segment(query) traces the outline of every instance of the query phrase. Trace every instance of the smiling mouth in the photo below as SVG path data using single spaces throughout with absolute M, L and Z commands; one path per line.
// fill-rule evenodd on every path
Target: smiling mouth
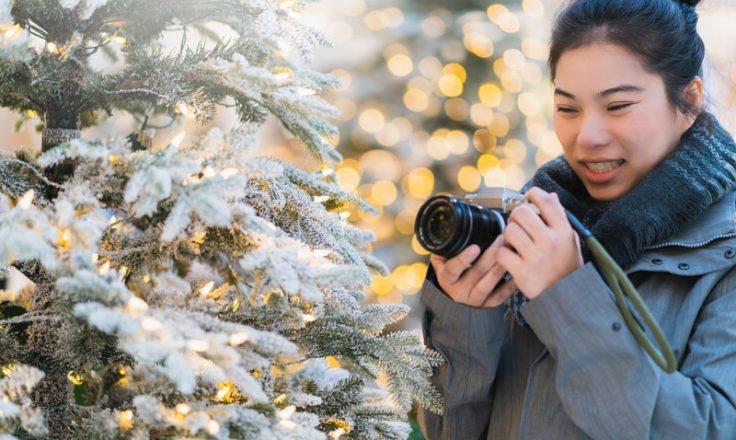
M 595 173 L 603 173 L 611 171 L 617 168 L 622 165 L 625 161 L 621 159 L 619 160 L 608 161 L 600 162 L 582 162 L 586 168 Z

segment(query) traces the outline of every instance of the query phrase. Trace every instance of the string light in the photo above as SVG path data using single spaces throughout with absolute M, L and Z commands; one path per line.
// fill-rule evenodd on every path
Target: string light
M 59 230 L 59 236 L 58 243 L 61 248 L 68 250 L 70 245 L 72 234 L 71 235 L 71 230 L 67 228 L 63 228 Z
M 159 330 L 164 327 L 161 322 L 154 318 L 150 317 L 144 317 L 141 322 L 141 327 L 145 330 L 150 332 L 154 332 Z
M 131 314 L 136 314 L 144 311 L 148 309 L 148 305 L 145 301 L 140 298 L 136 296 L 131 296 L 127 302 L 126 307 Z
M 35 191 L 32 189 L 28 189 L 18 201 L 17 205 L 20 209 L 25 210 L 29 209 L 32 203 L 35 196 Z
M 80 385 L 84 383 L 84 377 L 81 375 L 72 370 L 68 372 L 67 376 L 68 380 L 74 384 L 75 385 Z
M 206 431 L 211 435 L 216 435 L 220 430 L 220 425 L 214 420 L 210 420 L 209 422 L 208 420 Z
M 208 350 L 209 348 L 209 343 L 206 341 L 194 339 L 193 340 L 189 340 L 187 343 L 187 347 L 191 350 L 195 352 L 204 352 Z
M 106 261 L 105 263 L 101 265 L 98 269 L 98 274 L 101 276 L 105 276 L 109 271 L 111 266 L 109 261 Z
M 175 135 L 170 142 L 170 145 L 176 148 L 180 146 L 186 136 L 186 132 L 185 131 L 181 131 Z
M 187 103 L 181 101 L 177 103 L 175 107 L 175 111 L 179 114 L 180 114 L 186 118 L 192 118 L 193 116 L 193 112 L 191 108 Z
M 244 332 L 238 332 L 240 333 L 235 333 L 230 336 L 229 339 L 229 344 L 232 346 L 237 346 L 241 345 L 251 339 L 248 333 Z
M 118 424 L 119 428 L 122 432 L 126 432 L 132 429 L 134 425 L 134 413 L 130 410 L 126 410 L 118 412 Z
M 12 373 L 14 370 L 14 364 L 10 363 L 0 367 L 0 373 L 6 377 L 10 377 Z
M 2 31 L 3 37 L 6 43 L 7 42 L 13 40 L 20 36 L 23 30 L 23 27 L 19 25 L 15 24 L 7 29 L 7 30 Z
M 199 289 L 199 292 L 201 296 L 206 297 L 213 289 L 215 284 L 214 281 L 209 281 L 203 286 Z
M 245 400 L 243 396 L 239 392 L 236 386 L 232 382 L 228 381 L 225 381 L 218 384 L 218 390 L 215 395 L 211 397 L 211 400 L 222 403 L 230 403 L 241 402 Z

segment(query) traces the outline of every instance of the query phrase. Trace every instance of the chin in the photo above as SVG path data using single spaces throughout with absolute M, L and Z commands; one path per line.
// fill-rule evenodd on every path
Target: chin
M 626 190 L 618 185 L 606 187 L 601 187 L 597 186 L 593 187 L 587 184 L 586 185 L 586 189 L 592 198 L 597 201 L 604 202 L 608 202 L 613 201 L 617 199 L 626 194 Z

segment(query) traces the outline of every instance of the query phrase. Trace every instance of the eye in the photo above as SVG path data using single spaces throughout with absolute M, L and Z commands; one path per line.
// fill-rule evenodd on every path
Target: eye
M 634 103 L 624 103 L 626 104 L 621 104 L 613 105 L 609 106 L 608 109 L 610 111 L 615 111 L 623 109 L 628 107 L 632 105 Z
M 557 107 L 557 112 L 564 113 L 573 113 L 577 112 L 577 110 L 573 108 L 565 107 Z

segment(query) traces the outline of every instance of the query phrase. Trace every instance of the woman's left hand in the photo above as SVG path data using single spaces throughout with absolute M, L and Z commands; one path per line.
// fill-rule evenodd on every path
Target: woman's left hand
M 538 296 L 548 288 L 584 264 L 580 248 L 579 238 L 567 219 L 564 209 L 555 193 L 548 193 L 534 186 L 526 194 L 529 201 L 538 207 L 540 215 L 536 214 L 532 208 L 526 205 L 520 205 L 513 210 L 508 219 L 508 223 L 503 234 L 504 246 L 498 250 L 497 262 L 510 273 L 520 291 L 531 300 Z

